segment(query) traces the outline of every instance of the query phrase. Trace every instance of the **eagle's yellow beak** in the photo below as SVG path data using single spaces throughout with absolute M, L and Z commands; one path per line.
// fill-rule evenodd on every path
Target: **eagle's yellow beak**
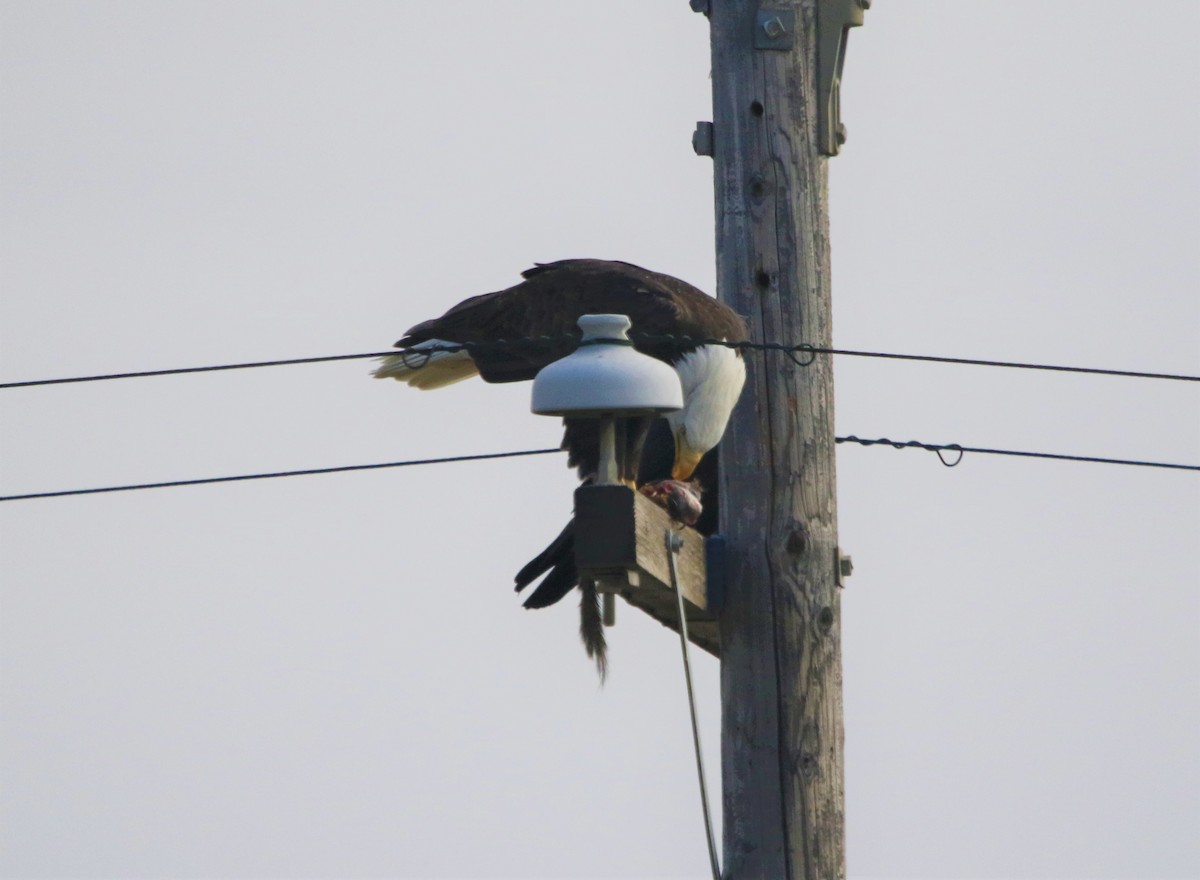
M 705 453 L 705 450 L 696 450 L 688 444 L 686 428 L 681 426 L 675 436 L 675 456 L 672 474 L 672 478 L 679 481 L 685 481 L 691 478 L 700 461 Z

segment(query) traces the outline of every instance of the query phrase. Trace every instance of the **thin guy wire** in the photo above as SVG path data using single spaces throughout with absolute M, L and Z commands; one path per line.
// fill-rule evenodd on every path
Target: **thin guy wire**
M 698 724 L 698 719 L 690 663 L 688 641 L 688 627 L 683 598 L 678 582 L 676 555 L 683 543 L 677 534 L 668 527 L 664 535 L 668 557 L 671 585 L 676 597 L 680 626 L 679 630 L 696 762 L 708 850 L 713 880 L 721 880 L 721 875 L 710 811 Z
M 910 448 L 919 448 L 937 453 L 943 464 L 949 467 L 957 466 L 965 453 L 976 453 L 1056 460 L 1184 470 L 1200 471 L 1200 465 L 1109 458 L 1103 457 L 972 447 L 955 444 L 931 444 L 913 440 L 901 442 L 883 438 L 871 440 L 852 435 L 844 437 L 835 437 L 836 444 L 853 443 L 865 446 L 886 445 L 897 449 Z M 950 461 L 944 456 L 943 452 L 957 453 L 957 457 Z
M 372 464 L 344 466 L 207 478 L 70 490 L 34 493 L 8 496 L 0 496 L 0 502 L 127 491 L 277 478 L 380 469 L 539 455 L 563 452 L 555 448 L 462 456 Z
M 1018 362 L 926 355 L 919 355 L 861 350 L 817 347 L 803 344 L 792 346 L 764 343 L 746 346 L 763 350 L 777 350 L 797 354 L 823 354 L 881 359 L 890 359 L 945 364 L 979 366 L 1124 377 L 1200 382 L 1200 376 L 1142 371 L 1137 371 Z
M 582 343 L 576 335 L 565 335 L 481 342 L 449 343 L 420 348 L 395 348 L 387 351 L 261 361 L 179 368 L 91 375 L 0 383 L 0 389 L 5 389 L 209 372 L 399 356 L 406 361 L 411 358 L 414 369 L 423 366 L 433 354 L 445 352 L 532 349 Z M 819 347 L 807 344 L 761 343 L 680 336 L 634 334 L 631 341 L 622 344 L 665 342 L 674 342 L 681 346 L 719 345 L 740 350 L 777 351 L 785 354 L 800 366 L 807 366 L 819 354 L 963 365 L 994 367 L 1137 378 L 1200 382 L 1200 376 L 1192 375 L 966 358 Z M 609 339 L 581 344 L 607 344 Z
M 810 365 L 817 354 L 903 360 L 951 364 L 1026 369 L 1140 378 L 1163 379 L 1200 382 L 1200 376 L 1141 371 L 1134 371 L 1086 367 L 926 355 L 919 355 L 814 346 L 806 343 L 795 344 L 743 341 L 729 341 L 712 338 L 693 338 L 685 336 L 654 336 L 631 333 L 630 337 L 635 341 L 675 341 L 682 345 L 720 345 L 741 350 L 779 351 L 788 355 L 800 366 Z M 805 360 L 798 359 L 796 355 L 805 355 Z
M 385 356 L 398 353 L 398 349 L 387 352 L 354 354 L 286 359 L 205 366 L 91 375 L 50 379 L 0 383 L 0 389 L 16 388 L 124 379 L 175 375 L 303 364 L 317 363 Z
M 240 475 L 139 484 L 33 493 L 0 497 L 0 502 L 184 486 L 389 468 L 505 458 L 558 453 L 563 449 L 544 449 L 395 462 Z M 886 445 L 897 449 L 920 448 L 937 453 L 943 464 L 950 467 L 957 466 L 966 452 L 1059 460 L 1196 471 L 1200 471 L 1200 465 L 1159 462 L 962 446 L 958 444 L 931 444 L 913 440 L 901 442 L 883 438 L 872 440 L 851 436 L 835 437 L 836 444 L 853 443 L 865 446 Z M 955 459 L 949 461 L 942 452 L 959 453 Z
M 423 367 L 433 354 L 469 350 L 496 350 L 545 347 L 573 340 L 579 346 L 608 343 L 610 340 L 582 341 L 576 336 L 551 337 L 547 336 L 508 340 L 500 339 L 483 342 L 449 343 L 417 348 L 395 348 L 384 351 L 247 362 L 192 367 L 163 369 L 0 383 L 0 389 L 18 388 L 135 378 L 156 377 L 186 374 L 321 363 L 360 359 L 400 356 L 407 366 L 416 369 Z M 613 344 L 634 344 L 627 341 L 611 340 Z

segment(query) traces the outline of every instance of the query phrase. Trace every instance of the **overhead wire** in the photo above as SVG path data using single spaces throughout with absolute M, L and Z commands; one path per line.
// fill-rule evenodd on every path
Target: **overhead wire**
M 439 464 L 540 455 L 563 452 L 557 448 L 456 456 L 404 461 L 318 468 L 170 481 L 31 493 L 7 496 L 0 496 L 0 501 L 11 501 L 96 494 L 148 489 L 152 489 L 290 477 Z
M 454 463 L 541 455 L 564 452 L 558 448 L 540 449 L 353 465 L 156 482 L 40 492 L 0 496 L 0 502 L 39 499 L 234 482 L 416 466 Z M 932 444 L 914 440 L 899 442 L 887 438 L 865 439 L 850 435 L 834 437 L 837 444 L 851 443 L 866 446 L 886 445 L 896 449 L 917 448 L 936 453 L 943 464 L 949 467 L 957 466 L 965 453 L 975 453 L 1055 460 L 1193 471 L 1200 472 L 1200 465 L 1028 451 L 965 446 L 958 444 Z M 954 459 L 948 459 L 944 453 L 955 453 Z
M 0 389 L 10 389 L 139 378 L 308 364 L 397 356 L 412 361 L 411 367 L 418 368 L 434 354 L 443 352 L 532 349 L 585 344 L 612 344 L 612 340 L 592 340 L 584 344 L 575 334 L 479 342 L 449 343 L 348 354 L 255 361 L 176 368 L 133 371 L 7 382 L 0 383 Z M 1200 382 L 1200 375 L 1012 361 L 875 351 L 772 342 L 735 341 L 667 335 L 634 334 L 624 344 L 673 343 L 681 347 L 716 345 L 742 350 L 773 351 L 784 353 L 800 366 L 810 365 L 818 354 L 892 360 L 1097 375 L 1117 377 L 1194 382 Z
M 1200 376 L 1084 367 L 816 347 L 808 344 L 757 343 L 746 340 L 732 341 L 682 336 L 633 334 L 631 340 L 591 340 L 582 342 L 575 335 L 549 336 L 481 342 L 424 344 L 420 347 L 396 348 L 386 351 L 223 364 L 0 383 L 2 389 L 235 370 L 397 356 L 412 360 L 412 368 L 420 368 L 437 352 L 558 347 L 566 345 L 661 343 L 674 343 L 682 347 L 714 344 L 741 350 L 780 351 L 801 366 L 809 366 L 818 354 L 841 355 L 942 363 L 1186 381 L 1200 381 Z M 239 475 L 0 496 L 0 502 L 251 480 L 545 454 L 561 450 L 547 449 L 477 455 Z M 1200 471 L 1200 465 L 964 446 L 957 444 L 932 444 L 914 440 L 901 442 L 883 438 L 871 440 L 852 435 L 835 438 L 837 443 L 853 443 L 865 446 L 884 445 L 899 449 L 913 447 L 935 452 L 944 465 L 954 467 L 966 452 L 1131 466 Z M 945 453 L 957 455 L 951 461 Z
M 1200 471 L 1200 465 L 1079 455 L 965 446 L 958 444 L 932 444 L 914 440 L 899 442 L 887 438 L 865 439 L 850 435 L 834 438 L 837 444 L 851 443 L 866 446 L 886 445 L 896 449 L 917 448 L 935 452 L 945 466 L 954 467 L 960 463 L 965 453 L 974 453 L 1054 460 L 1169 469 Z M 953 459 L 945 457 L 946 452 L 956 454 Z
M 397 349 L 389 352 L 367 353 L 283 359 L 176 368 L 88 375 L 0 383 L 0 389 L 8 389 L 138 378 L 169 376 L 196 373 L 238 370 L 268 367 L 297 365 L 381 357 L 391 354 L 397 354 Z

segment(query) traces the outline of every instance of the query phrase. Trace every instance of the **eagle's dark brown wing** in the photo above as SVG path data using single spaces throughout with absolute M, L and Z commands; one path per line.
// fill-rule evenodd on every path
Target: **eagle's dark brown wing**
M 577 259 L 537 265 L 523 273 L 523 281 L 511 288 L 466 299 L 439 317 L 414 326 L 396 345 L 404 348 L 432 339 L 463 343 L 548 337 L 557 338 L 578 336 L 577 318 L 585 314 L 612 313 L 629 315 L 633 333 L 738 339 L 746 337 L 746 324 L 733 311 L 684 281 L 623 262 L 588 259 Z M 568 354 L 574 345 L 561 342 L 534 346 L 472 350 L 472 356 L 485 382 L 508 382 L 532 379 L 543 366 Z M 645 343 L 637 348 L 668 362 L 679 355 L 677 345 Z

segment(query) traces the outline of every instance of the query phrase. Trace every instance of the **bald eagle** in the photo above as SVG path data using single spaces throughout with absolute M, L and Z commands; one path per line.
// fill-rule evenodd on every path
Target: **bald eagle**
M 468 298 L 441 316 L 413 326 L 395 345 L 405 351 L 385 357 L 373 375 L 378 378 L 393 378 L 420 389 L 437 389 L 478 375 L 489 384 L 531 380 L 543 366 L 571 353 L 580 334 L 576 321 L 583 314 L 623 314 L 629 316 L 637 350 L 670 364 L 680 376 L 684 400 L 683 409 L 663 416 L 619 419 L 617 450 L 619 479 L 632 487 L 668 477 L 682 481 L 699 478 L 706 508 L 697 527 L 708 532 L 715 530 L 715 461 L 705 455 L 719 442 L 746 377 L 740 350 L 721 345 L 638 338 L 671 336 L 732 341 L 747 338 L 747 323 L 731 309 L 686 282 L 624 262 L 576 259 L 536 265 L 522 273 L 523 282 L 509 288 Z M 582 588 L 581 635 L 602 676 L 606 668 L 605 645 L 594 584 L 580 583 L 574 560 L 574 519 L 550 545 L 515 576 L 518 592 L 545 575 L 523 605 L 537 609 L 559 602 L 576 584 Z M 593 419 L 565 418 L 563 445 L 582 482 L 595 480 L 599 455 L 598 427 Z M 550 337 L 542 344 L 483 346 L 450 351 L 438 350 L 448 344 L 528 339 Z

